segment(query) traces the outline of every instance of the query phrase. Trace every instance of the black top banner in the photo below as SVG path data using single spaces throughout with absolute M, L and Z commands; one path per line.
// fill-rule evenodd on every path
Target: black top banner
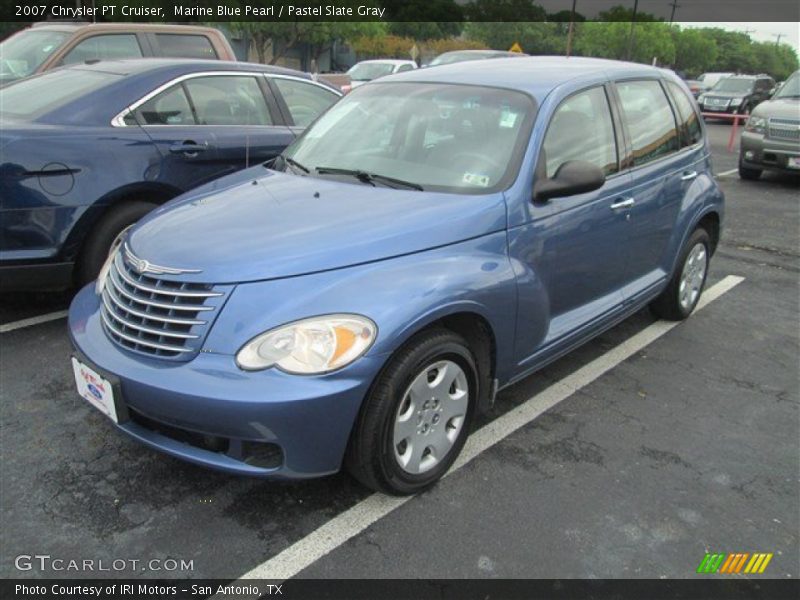
M 90 22 L 115 21 L 187 22 L 240 21 L 328 21 L 443 22 L 481 21 L 486 22 L 519 22 L 587 20 L 626 21 L 660 20 L 670 22 L 800 22 L 800 3 L 794 0 L 688 0 L 679 3 L 662 0 L 521 0 L 293 0 L 188 0 L 184 2 L 177 0 L 0 0 L 1 21 L 81 20 Z

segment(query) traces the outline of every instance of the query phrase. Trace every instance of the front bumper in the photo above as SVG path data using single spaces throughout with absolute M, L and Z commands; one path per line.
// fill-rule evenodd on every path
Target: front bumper
M 743 110 L 743 109 L 747 104 L 746 102 L 740 103 L 736 101 L 731 102 L 729 101 L 721 105 L 719 104 L 713 104 L 706 102 L 700 104 L 702 112 L 713 113 L 740 114 Z
M 233 356 L 202 352 L 190 361 L 181 363 L 147 358 L 131 354 L 111 341 L 103 331 L 99 315 L 99 300 L 90 284 L 73 299 L 69 317 L 70 336 L 79 354 L 101 370 L 119 379 L 122 400 L 132 416 L 116 426 L 143 444 L 192 463 L 233 473 L 278 479 L 291 479 L 323 476 L 339 470 L 354 422 L 370 384 L 383 364 L 383 356 L 365 356 L 343 370 L 322 376 L 294 376 L 273 368 L 258 372 L 244 372 L 236 366 Z M 254 465 L 249 448 L 279 449 L 277 464 L 268 466 Z
M 760 169 L 773 169 L 800 174 L 800 169 L 788 167 L 790 157 L 800 157 L 800 140 L 784 140 L 771 138 L 754 132 L 743 131 L 740 140 L 740 161 L 743 166 Z

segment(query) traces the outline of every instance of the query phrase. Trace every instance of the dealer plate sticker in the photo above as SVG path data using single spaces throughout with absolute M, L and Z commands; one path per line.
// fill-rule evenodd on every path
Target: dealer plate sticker
M 89 367 L 72 357 L 72 364 L 78 392 L 81 396 L 110 418 L 116 423 L 118 419 L 114 400 L 112 384 Z
M 788 160 L 788 167 L 791 168 L 796 169 L 800 169 L 800 157 L 789 157 Z

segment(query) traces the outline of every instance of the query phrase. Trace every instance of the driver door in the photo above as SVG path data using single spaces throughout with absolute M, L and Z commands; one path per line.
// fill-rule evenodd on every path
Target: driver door
M 509 231 L 509 251 L 512 258 L 524 264 L 533 283 L 529 289 L 539 289 L 539 294 L 524 292 L 526 286 L 520 286 L 519 311 L 516 353 L 522 364 L 558 349 L 622 310 L 623 288 L 626 271 L 631 179 L 628 172 L 621 172 L 617 139 L 611 108 L 605 86 L 600 85 L 577 92 L 564 100 L 552 116 L 537 163 L 537 178 L 553 177 L 564 162 L 578 160 L 591 162 L 602 169 L 607 177 L 604 185 L 595 191 L 533 203 L 530 222 Z

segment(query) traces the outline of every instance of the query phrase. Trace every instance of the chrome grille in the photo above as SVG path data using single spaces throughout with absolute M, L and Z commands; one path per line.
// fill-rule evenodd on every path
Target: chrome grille
M 788 140 L 800 140 L 800 120 L 795 119 L 777 118 L 770 118 L 768 126 L 768 136 L 772 138 Z
M 102 295 L 101 317 L 106 334 L 118 344 L 130 350 L 148 355 L 181 360 L 187 360 L 199 351 L 209 327 L 226 294 L 224 289 L 206 284 L 173 281 L 141 274 L 132 268 L 123 257 L 123 252 L 117 252 L 106 279 Z

